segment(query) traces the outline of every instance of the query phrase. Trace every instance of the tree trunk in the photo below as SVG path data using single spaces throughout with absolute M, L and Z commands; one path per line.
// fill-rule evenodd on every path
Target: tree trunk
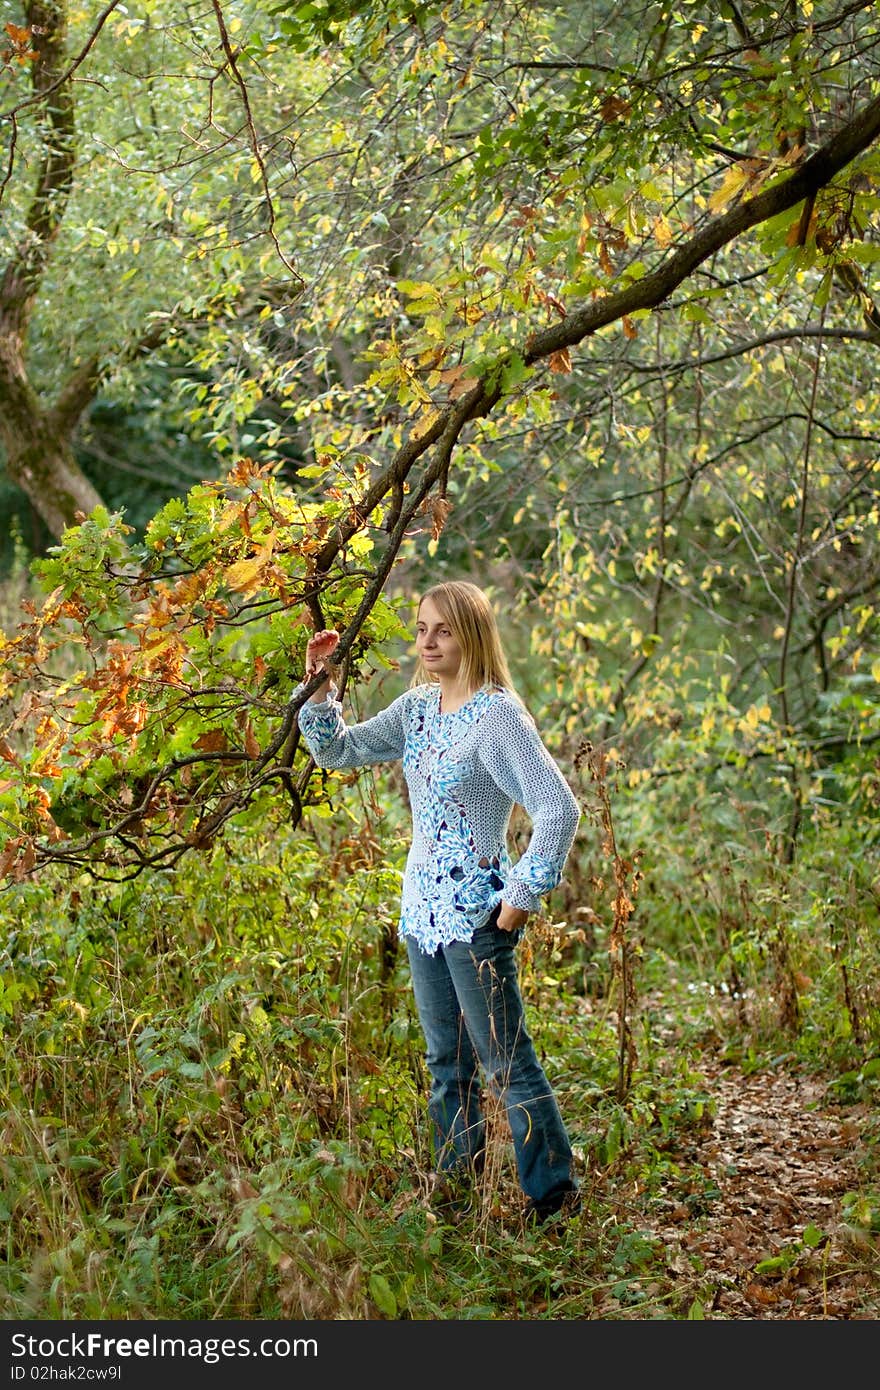
M 34 508 L 54 536 L 60 537 L 65 527 L 75 523 L 77 512 L 88 514 L 103 500 L 79 468 L 73 455 L 69 428 L 50 410 L 44 409 L 26 378 L 18 344 L 12 335 L 0 332 L 0 438 L 5 454 L 6 471 L 9 479 L 25 492 Z
M 76 373 L 53 407 L 44 405 L 28 379 L 24 343 L 40 284 L 68 202 L 76 162 L 74 100 L 66 66 L 67 0 L 31 0 L 25 7 L 25 20 L 37 42 L 33 64 L 34 97 L 45 96 L 42 148 L 25 233 L 0 278 L 0 435 L 8 477 L 23 490 L 53 535 L 60 537 L 65 527 L 75 523 L 77 512 L 89 514 L 102 500 L 75 462 L 70 441 L 77 421 L 94 394 L 97 375 L 91 366 Z

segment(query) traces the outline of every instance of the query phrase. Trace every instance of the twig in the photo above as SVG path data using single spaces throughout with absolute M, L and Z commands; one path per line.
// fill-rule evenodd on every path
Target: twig
M 281 246 L 277 235 L 274 204 L 265 163 L 260 149 L 258 136 L 253 116 L 246 85 L 239 69 L 226 27 L 219 0 L 212 0 L 212 6 L 216 16 L 223 48 L 235 81 L 239 89 L 245 113 L 252 151 L 259 170 L 264 192 L 269 223 L 268 232 L 280 259 L 301 286 L 305 286 L 305 280 L 288 259 Z

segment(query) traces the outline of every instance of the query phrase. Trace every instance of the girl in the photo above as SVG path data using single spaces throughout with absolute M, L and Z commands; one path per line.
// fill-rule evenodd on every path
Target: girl
M 558 885 L 580 820 L 578 804 L 514 689 L 492 609 L 483 591 L 469 582 L 438 583 L 422 596 L 416 621 L 417 668 L 412 687 L 373 719 L 347 727 L 326 667 L 340 639 L 336 631 L 317 632 L 306 645 L 306 677 L 326 676 L 299 713 L 299 727 L 315 761 L 320 767 L 347 768 L 402 759 L 413 819 L 413 835 L 403 882 L 400 931 L 406 941 L 416 1005 L 425 1037 L 435 1157 L 439 1173 L 456 1179 L 481 1170 L 486 1127 L 480 1106 L 480 1068 L 505 1105 L 527 1217 L 540 1223 L 556 1213 L 569 1215 L 579 1207 L 571 1147 L 556 1101 L 525 1025 L 514 951 L 529 915 L 540 908 L 540 897 Z M 514 803 L 524 806 L 533 824 L 527 851 L 513 864 L 505 840 Z

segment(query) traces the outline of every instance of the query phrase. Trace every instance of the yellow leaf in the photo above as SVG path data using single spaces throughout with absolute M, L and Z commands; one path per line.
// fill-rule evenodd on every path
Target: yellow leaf
M 750 176 L 748 170 L 744 168 L 743 163 L 739 162 L 731 166 L 727 171 L 721 185 L 712 195 L 709 200 L 709 207 L 711 212 L 720 212 L 743 189 L 748 182 Z
M 227 584 L 233 589 L 242 593 L 246 593 L 258 587 L 266 556 L 260 555 L 253 558 L 239 561 L 231 565 L 224 573 Z
M 431 408 L 424 412 L 414 426 L 411 435 L 411 440 L 416 441 L 422 439 L 429 431 L 439 417 L 440 413 L 436 408 Z
M 661 214 L 655 221 L 653 227 L 653 233 L 659 245 L 663 248 L 667 247 L 673 241 L 673 232 L 670 224 L 665 215 Z

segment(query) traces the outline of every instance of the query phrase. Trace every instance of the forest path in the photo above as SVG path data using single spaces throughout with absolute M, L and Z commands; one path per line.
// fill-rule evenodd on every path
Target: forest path
M 701 1067 L 717 1110 L 685 1152 L 671 1155 L 682 1166 L 663 1201 L 660 1221 L 649 1217 L 650 1232 L 664 1243 L 668 1273 L 693 1282 L 693 1294 L 708 1319 L 871 1319 L 880 1317 L 880 1242 L 846 1223 L 844 1197 L 865 1188 L 865 1173 L 859 1170 L 860 1138 L 870 1112 L 866 1105 L 838 1107 L 830 1104 L 823 1080 L 780 1069 L 750 1073 L 705 1057 Z M 702 1307 L 707 1289 L 714 1290 L 709 1306 Z M 692 1190 L 682 1191 L 682 1177 Z

